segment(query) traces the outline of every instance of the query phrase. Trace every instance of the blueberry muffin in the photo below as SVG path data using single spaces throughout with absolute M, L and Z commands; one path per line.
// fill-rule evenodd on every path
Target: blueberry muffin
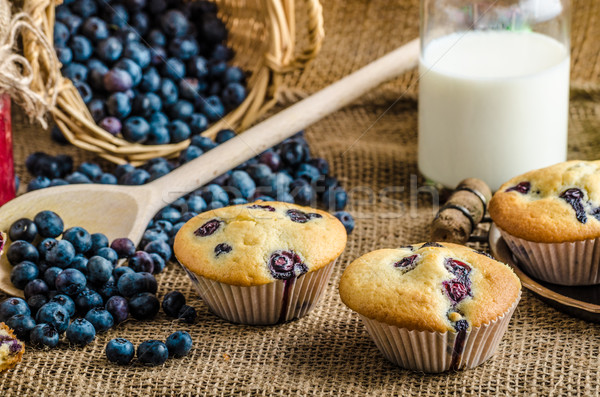
M 221 208 L 203 213 L 188 221 L 177 233 L 174 244 L 175 255 L 194 283 L 199 294 L 213 312 L 229 321 L 248 324 L 272 324 L 301 317 L 314 307 L 327 283 L 336 260 L 345 248 L 347 238 L 345 228 L 337 218 L 323 211 L 286 203 L 258 201 L 254 203 Z
M 0 372 L 13 368 L 17 363 L 21 361 L 25 348 L 23 343 L 18 340 L 11 329 L 3 323 L 0 323 Z
M 600 251 L 596 245 L 600 236 L 600 161 L 581 161 L 575 160 L 532 171 L 516 177 L 502 185 L 492 198 L 489 208 L 490 215 L 510 248 L 527 272 L 538 279 L 562 285 L 588 285 L 600 283 Z
M 507 327 L 513 312 L 520 298 L 521 288 L 519 280 L 510 268 L 485 254 L 460 245 L 449 243 L 423 243 L 396 249 L 383 249 L 371 252 L 357 259 L 346 268 L 340 281 L 339 290 L 342 301 L 351 309 L 359 314 L 376 345 L 389 360 L 404 368 L 427 372 L 441 372 L 451 369 L 471 368 L 487 360 L 495 351 Z

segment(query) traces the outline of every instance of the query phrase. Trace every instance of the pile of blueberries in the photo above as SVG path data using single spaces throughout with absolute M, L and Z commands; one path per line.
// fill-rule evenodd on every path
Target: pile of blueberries
M 66 0 L 56 10 L 56 22 L 54 28 L 54 45 L 62 66 L 62 74 L 73 82 L 97 124 L 113 135 L 118 135 L 131 142 L 147 144 L 163 144 L 181 142 L 205 130 L 211 122 L 221 119 L 226 113 L 240 105 L 246 99 L 245 74 L 240 68 L 226 64 L 233 56 L 233 51 L 224 44 L 228 33 L 224 24 L 217 16 L 217 7 L 208 1 L 158 0 Z
M 192 347 L 192 337 L 185 331 L 176 331 L 169 336 L 165 342 L 157 340 L 148 340 L 140 344 L 137 349 L 137 353 L 138 361 L 142 364 L 152 366 L 162 365 L 169 357 L 176 358 L 181 358 L 188 354 Z M 125 365 L 130 363 L 136 353 L 134 345 L 129 340 L 122 338 L 115 338 L 108 342 L 105 351 L 108 360 L 116 364 Z
M 354 220 L 348 212 L 343 211 L 347 203 L 348 195 L 337 179 L 329 174 L 331 168 L 325 159 L 311 157 L 309 146 L 301 132 L 222 175 L 203 187 L 177 200 L 157 213 L 144 235 L 144 243 L 157 239 L 167 241 L 172 247 L 172 239 L 183 223 L 201 212 L 235 204 L 243 204 L 257 200 L 270 201 L 274 200 L 316 207 L 320 204 L 330 211 L 344 224 L 348 233 L 354 229 Z M 130 185 L 143 185 L 167 174 L 175 168 L 199 156 L 236 135 L 232 130 L 225 129 L 218 132 L 215 142 L 204 136 L 193 136 L 190 146 L 182 152 L 178 159 L 156 158 L 137 168 L 129 164 L 117 166 L 112 173 L 104 172 L 97 163 L 84 162 L 74 170 L 72 157 L 63 155 L 53 156 L 40 152 L 33 153 L 27 158 L 26 167 L 35 177 L 28 185 L 29 191 L 52 186 L 79 183 L 100 183 Z
M 71 227 L 65 231 L 62 219 L 53 211 L 42 211 L 35 216 L 33 220 L 25 218 L 14 221 L 9 230 L 9 236 L 12 241 L 7 250 L 7 258 L 12 267 L 10 278 L 14 286 L 23 290 L 25 298 L 8 298 L 0 304 L 0 322 L 4 322 L 13 329 L 19 338 L 38 346 L 56 347 L 63 332 L 72 344 L 84 346 L 94 340 L 97 333 L 105 332 L 130 316 L 138 320 L 149 320 L 155 317 L 160 308 L 160 302 L 156 296 L 157 282 L 153 274 L 161 272 L 172 255 L 170 246 L 163 241 L 158 240 L 147 243 L 142 251 L 137 251 L 132 241 L 126 238 L 115 239 L 110 245 L 106 236 L 100 233 L 91 234 L 81 227 Z M 196 316 L 195 308 L 185 304 L 185 299 L 180 292 L 170 292 L 163 301 L 163 309 L 166 314 L 187 323 L 194 323 Z M 127 266 L 118 266 L 119 259 L 127 260 Z

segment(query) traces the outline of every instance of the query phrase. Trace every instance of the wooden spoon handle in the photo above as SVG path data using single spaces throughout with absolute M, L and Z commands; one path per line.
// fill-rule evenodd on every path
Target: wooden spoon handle
M 341 108 L 382 83 L 398 76 L 417 65 L 419 53 L 419 40 L 415 39 L 307 98 L 302 100 L 247 130 L 243 133 L 222 144 L 147 186 L 161 193 L 162 205 L 194 190 L 231 169 L 266 150 L 331 113 Z

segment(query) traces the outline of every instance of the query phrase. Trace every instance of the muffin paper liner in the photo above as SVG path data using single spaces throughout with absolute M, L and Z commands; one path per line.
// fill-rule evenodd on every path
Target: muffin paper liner
M 302 317 L 315 307 L 327 285 L 335 265 L 336 259 L 321 269 L 306 273 L 296 278 L 289 280 L 276 280 L 271 283 L 257 286 L 243 287 L 218 282 L 195 274 L 182 265 L 191 280 L 197 292 L 206 303 L 211 311 L 220 317 L 231 322 L 253 325 L 266 325 L 279 323 Z
M 403 368 L 430 373 L 438 373 L 453 369 L 473 368 L 490 358 L 495 352 L 507 328 L 513 313 L 521 297 L 521 292 L 513 304 L 504 314 L 487 324 L 477 327 L 472 327 L 466 334 L 463 351 L 452 369 L 453 351 L 458 332 L 445 332 L 415 331 L 390 325 L 359 315 L 364 323 L 369 334 L 378 348 L 389 361 Z
M 560 285 L 571 286 L 578 286 L 600 284 L 600 238 L 572 242 L 554 243 L 538 243 L 525 240 L 511 235 L 498 227 L 502 236 L 512 253 L 517 257 L 523 270 L 531 276 L 540 280 Z

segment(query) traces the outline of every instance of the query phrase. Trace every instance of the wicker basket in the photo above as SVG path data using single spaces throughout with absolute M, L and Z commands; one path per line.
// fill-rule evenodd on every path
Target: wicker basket
M 232 63 L 251 73 L 248 82 L 248 97 L 243 103 L 205 131 L 203 135 L 213 138 L 221 128 L 231 128 L 239 132 L 245 129 L 276 103 L 276 96 L 284 74 L 304 67 L 319 51 L 323 37 L 322 8 L 318 0 L 303 0 L 302 10 L 308 14 L 298 19 L 307 22 L 306 48 L 301 51 L 296 50 L 296 20 L 294 0 L 216 0 L 219 10 L 219 15 L 226 24 L 229 31 L 228 45 L 234 49 L 236 54 Z M 155 157 L 169 157 L 177 154 L 189 145 L 189 140 L 174 144 L 158 145 L 144 145 L 131 143 L 110 134 L 97 126 L 74 85 L 61 75 L 59 82 L 54 89 L 58 90 L 57 104 L 51 111 L 55 121 L 68 141 L 78 147 L 95 153 L 99 156 L 115 163 L 129 162 L 135 165 Z M 34 78 L 32 86 L 35 91 L 42 92 L 47 89 L 45 83 L 51 65 L 59 64 L 57 60 L 49 60 L 46 52 L 40 50 L 39 41 L 25 32 L 23 39 L 24 53 L 32 66 Z M 33 20 L 45 33 L 52 43 L 55 14 L 55 7 L 63 0 L 24 0 L 23 9 L 31 15 Z

